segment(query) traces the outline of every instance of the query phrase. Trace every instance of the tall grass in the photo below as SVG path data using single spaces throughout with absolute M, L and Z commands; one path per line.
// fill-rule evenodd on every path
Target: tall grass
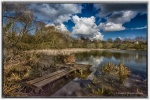
M 56 55 L 54 56 L 59 55 L 70 55 L 74 53 L 83 52 L 87 52 L 91 50 L 89 49 L 85 49 L 81 48 L 83 49 L 75 48 L 72 48 L 68 49 L 51 49 L 37 50 L 31 50 L 26 52 L 33 53 L 38 53 L 36 54 L 41 53 L 48 55 L 54 55 L 52 56 Z
M 119 81 L 122 82 L 124 81 L 122 80 L 124 80 L 130 75 L 130 71 L 122 62 L 118 65 L 119 69 L 118 75 L 119 77 Z
M 70 55 L 68 54 L 75 52 L 86 51 L 84 50 L 71 50 L 71 52 L 68 51 L 70 50 L 63 50 L 60 52 L 59 52 L 60 50 L 54 51 L 56 50 L 50 50 L 50 53 L 44 50 L 44 52 L 42 51 L 41 53 L 41 51 L 29 53 L 30 52 L 19 52 L 15 54 L 17 55 L 11 55 L 11 59 L 7 59 L 7 61 L 4 57 L 4 59 L 6 62 L 4 64 L 4 73 L 3 92 L 3 96 L 13 97 L 14 96 L 22 96 L 25 92 L 21 89 L 24 88 L 24 83 L 26 83 L 28 81 L 44 75 L 48 73 L 50 73 L 60 69 L 61 66 L 55 66 L 58 64 L 70 63 L 74 63 L 76 59 L 75 57 L 76 56 L 72 54 Z
M 107 74 L 114 75 L 112 76 L 117 76 L 119 80 L 119 82 L 123 82 L 128 76 L 129 78 L 130 72 L 130 70 L 125 66 L 123 62 L 121 62 L 117 65 L 116 65 L 112 63 L 109 62 L 107 63 L 106 64 L 102 66 L 100 70 L 106 73 Z
M 12 55 L 11 59 L 3 59 L 7 62 L 4 63 L 4 68 L 3 73 L 4 71 L 3 78 L 4 76 L 3 85 L 3 96 L 6 97 L 13 97 L 20 96 L 24 95 L 25 92 L 21 89 L 24 88 L 24 84 L 28 81 L 37 77 L 39 77 L 45 74 L 45 70 L 49 69 L 50 72 L 56 71 L 58 69 L 54 67 L 55 63 L 55 57 L 51 56 L 48 56 L 41 53 L 42 54 L 36 54 L 34 53 L 30 54 L 25 52 L 21 52 L 15 55 Z

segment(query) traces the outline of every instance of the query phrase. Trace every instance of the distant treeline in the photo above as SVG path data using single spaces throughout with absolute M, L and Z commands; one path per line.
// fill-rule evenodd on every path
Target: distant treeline
M 8 29 L 6 30 L 3 29 L 3 43 L 4 48 L 9 49 L 13 48 L 19 50 L 30 50 L 35 49 L 33 50 L 40 49 L 55 49 L 72 48 L 92 48 L 109 49 L 120 49 L 124 50 L 128 49 L 145 50 L 147 49 L 147 42 L 135 39 L 134 41 L 130 41 L 126 39 L 122 41 L 120 38 L 116 38 L 114 41 L 110 38 L 106 41 L 95 40 L 91 40 L 87 38 L 82 37 L 78 39 L 76 39 L 70 36 L 68 32 L 63 32 L 56 30 L 54 26 L 50 26 L 48 27 L 43 27 L 39 30 L 33 35 L 32 35 L 28 33 L 20 34 L 16 34 L 18 33 L 8 31 Z M 4 26 L 3 28 L 5 28 Z
M 15 33 L 17 32 L 10 31 L 10 27 L 7 27 L 7 25 L 5 26 L 3 26 L 3 43 L 4 48 L 8 49 L 13 48 L 19 50 L 44 49 L 54 49 L 73 48 L 90 48 L 109 49 L 122 49 L 124 50 L 129 49 L 146 50 L 147 48 L 147 42 L 142 40 L 144 38 L 142 37 L 138 37 L 133 40 L 129 39 L 121 40 L 120 38 L 116 38 L 114 41 L 110 38 L 106 41 L 95 40 L 91 40 L 87 38 L 82 37 L 78 39 L 71 37 L 69 32 L 64 32 L 56 30 L 54 26 L 44 27 L 46 26 L 41 27 L 41 29 L 37 30 L 33 35 L 29 33 L 19 34 Z
M 72 48 L 92 48 L 109 49 L 120 49 L 124 50 L 128 49 L 145 50 L 147 49 L 147 42 L 134 39 L 136 40 L 134 41 L 129 41 L 126 39 L 122 41 L 120 38 L 116 38 L 114 41 L 110 38 L 106 41 L 95 40 L 91 40 L 87 38 L 82 37 L 78 39 L 76 39 L 70 36 L 68 32 L 62 32 L 54 29 L 56 28 L 52 26 L 49 27 L 44 27 L 40 30 L 38 30 L 34 35 L 28 34 L 30 33 L 20 34 L 16 34 L 18 33 L 8 31 L 3 29 L 3 43 L 4 48 L 9 49 L 13 48 L 19 50 L 28 50 L 35 49 L 33 50 L 40 49 L 55 49 Z M 3 28 L 5 28 L 4 26 Z

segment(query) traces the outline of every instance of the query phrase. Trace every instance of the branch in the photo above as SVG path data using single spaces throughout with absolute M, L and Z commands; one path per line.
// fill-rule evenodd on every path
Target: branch
M 6 16 L 1 16 L 4 17 L 14 19 L 16 19 L 16 17 Z

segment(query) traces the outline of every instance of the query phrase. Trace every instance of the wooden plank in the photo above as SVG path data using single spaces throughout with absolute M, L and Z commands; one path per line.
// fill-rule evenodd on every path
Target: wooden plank
M 56 66 L 60 67 L 64 68 L 62 67 L 67 68 L 65 67 L 69 68 L 67 67 L 73 67 L 71 65 L 67 64 L 63 65 L 65 64 L 56 64 Z
M 69 68 L 65 68 L 65 69 L 60 70 L 49 74 L 39 78 L 37 78 L 33 80 L 26 82 L 29 84 L 33 84 L 48 78 L 54 76 L 52 75 L 58 74 L 67 70 Z
M 41 81 L 34 84 L 32 84 L 36 87 L 40 88 L 58 79 L 74 71 L 75 70 L 77 69 L 70 69 L 70 70 L 63 72 L 53 76 L 54 77 L 51 77 Z
M 87 67 L 89 67 L 93 65 L 85 64 L 74 64 L 74 66 L 78 66 Z
M 85 70 L 91 66 L 92 65 L 78 64 L 71 64 L 72 66 L 71 67 L 60 70 L 53 73 L 51 73 L 45 76 L 38 78 L 35 79 L 27 82 L 27 83 L 39 88 L 40 88 L 58 79 L 76 70 L 80 70 L 81 69 Z M 66 66 L 65 64 L 64 66 Z
M 79 64 L 75 64 L 74 67 L 78 67 L 77 68 L 85 70 L 92 66 L 92 65 Z

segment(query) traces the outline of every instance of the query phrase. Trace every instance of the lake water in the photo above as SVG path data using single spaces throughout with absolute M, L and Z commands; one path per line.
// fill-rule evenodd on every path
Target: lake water
M 75 77 L 72 81 L 68 83 L 52 95 L 50 96 L 76 96 L 74 97 L 81 96 L 98 96 L 102 95 L 103 97 L 103 94 L 98 94 L 97 89 L 102 89 L 102 87 L 109 88 L 110 88 L 113 90 L 117 91 L 117 93 L 130 93 L 132 94 L 127 94 L 127 96 L 132 95 L 130 96 L 140 95 L 141 94 L 145 96 L 147 95 L 147 71 L 147 53 L 146 51 L 126 50 L 94 50 L 89 52 L 77 53 L 75 54 L 76 58 L 76 63 L 83 64 L 90 64 L 93 66 L 90 68 L 91 72 L 85 79 L 81 79 L 80 77 Z M 107 62 L 111 62 L 115 64 L 120 64 L 118 63 L 123 62 L 129 69 L 134 76 L 126 81 L 122 84 L 115 82 L 114 83 L 112 79 L 112 83 L 108 82 L 111 78 L 110 79 L 104 78 L 98 70 L 98 69 L 106 63 L 109 63 Z M 122 95 L 113 93 L 113 95 L 115 94 L 115 96 L 122 96 Z M 95 83 L 93 85 L 93 81 L 94 79 Z M 107 81 L 107 82 L 105 81 L 106 79 Z M 108 94 L 110 93 L 105 93 Z M 140 89 L 140 93 L 139 91 Z
M 145 51 L 126 50 L 102 50 L 100 51 L 95 51 L 80 53 L 76 54 L 76 63 L 89 64 L 93 65 L 93 67 L 98 68 L 96 67 L 101 67 L 103 65 L 108 62 L 112 62 L 116 64 L 118 64 L 122 61 L 132 72 L 133 73 L 140 76 L 141 77 L 143 78 L 141 79 L 146 79 L 147 77 L 147 72 L 146 74 L 147 68 L 147 52 Z

